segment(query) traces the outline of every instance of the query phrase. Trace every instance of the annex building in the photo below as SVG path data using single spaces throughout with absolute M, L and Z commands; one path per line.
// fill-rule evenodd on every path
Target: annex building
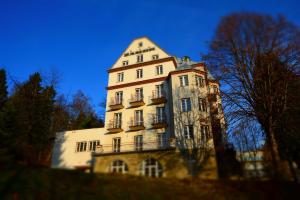
M 77 130 L 57 133 L 56 141 L 53 152 L 52 167 L 65 168 L 90 169 L 96 173 L 123 173 L 156 177 L 184 177 L 194 174 L 204 178 L 217 178 L 217 166 L 215 146 L 222 140 L 222 135 L 225 130 L 225 124 L 219 92 L 219 85 L 210 74 L 204 63 L 191 61 L 188 57 L 179 58 L 170 55 L 147 37 L 142 37 L 132 41 L 108 72 L 107 98 L 104 128 Z

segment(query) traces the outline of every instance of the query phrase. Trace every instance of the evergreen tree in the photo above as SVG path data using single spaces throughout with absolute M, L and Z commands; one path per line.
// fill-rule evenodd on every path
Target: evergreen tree
M 41 83 L 42 81 L 39 73 L 36 73 L 31 76 L 27 82 L 18 87 L 15 93 L 11 98 L 14 109 L 17 110 L 15 117 L 14 127 L 15 126 L 17 130 L 13 133 L 15 141 L 15 148 L 17 159 L 27 164 L 46 164 L 44 163 L 50 160 L 49 152 L 51 152 L 52 144 L 54 140 L 54 134 L 51 130 L 51 126 L 55 91 L 52 86 L 47 86 L 43 87 Z
M 6 73 L 4 69 L 0 69 L 0 111 L 2 110 L 7 99 L 8 95 L 7 88 L 6 77 Z
M 15 128 L 14 125 L 14 110 L 11 103 L 8 98 L 7 86 L 6 73 L 4 69 L 1 69 L 0 72 L 0 166 L 9 165 L 9 162 L 10 163 L 16 159 L 13 155 L 13 150 L 12 146 L 13 140 L 12 133 Z

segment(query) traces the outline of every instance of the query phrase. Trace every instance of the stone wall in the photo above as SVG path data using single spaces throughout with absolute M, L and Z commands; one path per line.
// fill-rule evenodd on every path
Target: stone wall
M 162 165 L 163 169 L 163 177 L 169 177 L 184 178 L 189 177 L 189 172 L 188 172 L 186 163 L 180 154 L 180 152 L 178 152 L 174 149 L 169 149 L 167 150 L 148 151 L 138 152 L 132 152 L 113 154 L 94 154 L 94 158 L 93 169 L 94 173 L 109 173 L 111 164 L 115 160 L 121 160 L 125 162 L 128 166 L 128 174 L 133 175 L 141 175 L 141 165 L 143 161 L 149 158 L 152 158 L 156 160 Z M 216 156 L 212 154 L 203 165 L 200 172 L 199 171 L 198 177 L 205 179 L 217 179 L 217 167 L 215 157 Z

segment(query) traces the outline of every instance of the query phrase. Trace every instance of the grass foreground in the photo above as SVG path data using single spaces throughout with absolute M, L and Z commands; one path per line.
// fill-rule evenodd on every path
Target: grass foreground
M 296 184 L 289 182 L 253 181 L 232 181 L 188 179 L 171 179 L 167 178 L 155 179 L 132 176 L 120 176 L 105 174 L 88 174 L 77 171 L 40 168 L 25 168 L 5 170 L 0 170 L 0 199 L 36 199 L 40 200 L 55 199 L 82 199 L 86 200 L 93 199 L 149 199 L 153 200 L 166 199 L 237 199 L 241 200 L 246 199 L 287 199 L 294 198 L 300 195 L 300 186 Z

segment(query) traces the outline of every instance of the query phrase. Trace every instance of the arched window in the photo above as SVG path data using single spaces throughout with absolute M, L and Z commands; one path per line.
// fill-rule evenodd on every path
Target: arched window
M 148 177 L 162 177 L 163 171 L 161 164 L 156 160 L 152 158 L 148 158 L 142 162 L 141 169 L 141 174 Z
M 124 161 L 120 160 L 116 160 L 111 163 L 111 167 L 110 169 L 112 173 L 121 173 L 123 174 L 128 172 L 128 167 L 126 163 Z

